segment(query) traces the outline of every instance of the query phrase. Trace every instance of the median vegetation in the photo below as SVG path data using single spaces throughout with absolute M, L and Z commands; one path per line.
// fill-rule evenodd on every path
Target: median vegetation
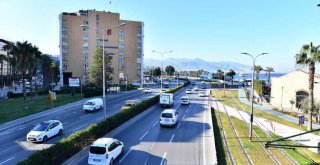
M 27 159 L 17 164 L 21 165 L 37 165 L 48 164 L 53 165 L 62 163 L 80 151 L 87 146 L 93 143 L 97 139 L 103 136 L 124 123 L 159 102 L 159 95 L 157 95 L 136 105 L 125 111 L 122 111 L 118 113 L 99 123 L 91 125 L 85 129 L 76 132 L 56 143 L 52 146 L 46 149 L 37 152 L 33 154 Z M 184 87 L 190 83 L 188 82 L 170 91 L 172 92 L 176 92 Z

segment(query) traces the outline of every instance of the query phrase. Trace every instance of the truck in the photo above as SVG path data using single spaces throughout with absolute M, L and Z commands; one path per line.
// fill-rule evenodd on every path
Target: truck
M 85 102 L 85 104 L 83 106 L 83 110 L 88 111 L 94 111 L 103 109 L 103 100 L 100 98 L 93 98 L 95 99 L 91 99 Z
M 160 95 L 160 99 L 159 103 L 161 107 L 166 107 L 164 106 L 169 107 L 170 107 L 172 106 L 174 101 L 173 100 L 173 93 L 161 93 Z

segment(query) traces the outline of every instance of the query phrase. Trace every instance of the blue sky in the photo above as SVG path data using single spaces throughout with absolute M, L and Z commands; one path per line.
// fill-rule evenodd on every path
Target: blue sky
M 250 65 L 251 61 L 249 57 L 239 54 L 243 52 L 257 54 L 268 51 L 269 55 L 258 58 L 257 63 L 265 67 L 269 66 L 274 67 L 277 72 L 288 72 L 294 70 L 294 55 L 299 52 L 302 45 L 312 41 L 316 44 L 320 44 L 320 8 L 316 6 L 320 1 L 312 0 L 243 0 L 230 0 L 226 1 L 210 0 L 127 0 L 113 0 L 110 6 L 108 0 L 31 0 L 26 1 L 18 0 L 0 0 L 0 37 L 16 41 L 27 40 L 38 46 L 43 53 L 58 54 L 59 29 L 58 16 L 60 12 L 75 12 L 81 9 L 92 9 L 119 12 L 122 19 L 137 20 L 145 22 L 145 57 L 160 59 L 158 55 L 152 53 L 152 50 L 163 51 L 173 50 L 174 52 L 167 58 L 200 58 L 209 61 L 232 61 Z

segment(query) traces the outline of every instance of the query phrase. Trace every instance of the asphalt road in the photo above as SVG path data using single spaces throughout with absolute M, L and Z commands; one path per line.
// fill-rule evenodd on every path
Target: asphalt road
M 82 110 L 82 107 L 77 107 L 77 108 L 65 110 L 55 113 L 43 117 L 6 130 L 0 132 L 0 165 L 9 164 L 14 164 L 27 158 L 28 156 L 36 151 L 49 147 L 56 142 L 63 138 L 68 136 L 74 132 L 85 128 L 90 125 L 94 123 L 100 122 L 103 118 L 103 110 L 89 113 Z M 39 143 L 32 143 L 26 141 L 26 136 L 29 131 L 38 123 L 50 119 L 60 120 L 63 124 L 64 128 L 64 132 L 62 136 L 59 136 L 52 138 L 43 144 Z M 128 99 L 143 100 L 149 98 L 158 94 L 159 89 L 159 85 L 155 85 L 157 86 L 152 87 L 154 92 L 146 94 L 141 91 L 132 92 L 128 94 L 121 93 L 117 96 L 112 98 L 107 98 L 106 102 L 107 106 L 107 116 L 110 116 L 116 113 L 120 112 L 121 107 Z M 171 83 L 170 87 L 175 87 L 175 85 Z
M 217 164 L 216 159 L 216 154 L 214 142 L 214 137 L 211 122 L 212 120 L 210 110 L 208 104 L 208 97 L 200 97 L 195 94 L 190 94 L 191 101 L 191 105 L 180 105 L 180 97 L 185 94 L 185 90 L 192 87 L 191 85 L 182 91 L 182 92 L 175 96 L 175 102 L 173 108 L 179 112 L 179 122 L 174 128 L 166 127 L 160 127 L 159 122 L 160 113 L 165 109 L 159 106 L 142 118 L 120 132 L 115 133 L 114 138 L 118 139 L 124 143 L 125 147 L 125 153 L 115 160 L 115 164 L 130 165 L 134 164 L 145 165 L 161 165 L 165 164 L 180 165 L 208 165 Z M 84 156 L 77 164 L 87 164 L 88 156 Z

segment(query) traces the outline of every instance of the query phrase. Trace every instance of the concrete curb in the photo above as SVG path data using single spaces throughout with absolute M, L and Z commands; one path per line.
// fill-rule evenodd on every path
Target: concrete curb
M 118 127 L 107 134 L 102 137 L 111 137 L 127 128 L 130 125 L 136 122 L 148 114 L 152 111 L 157 108 L 158 104 L 156 104 L 152 106 L 152 107 L 145 111 L 141 113 L 135 117 L 129 120 L 123 124 Z M 88 155 L 89 150 L 89 146 L 86 147 L 72 157 L 63 163 L 61 164 L 64 165 L 77 165 L 78 163 L 77 161 L 81 158 L 82 158 L 87 155 Z

